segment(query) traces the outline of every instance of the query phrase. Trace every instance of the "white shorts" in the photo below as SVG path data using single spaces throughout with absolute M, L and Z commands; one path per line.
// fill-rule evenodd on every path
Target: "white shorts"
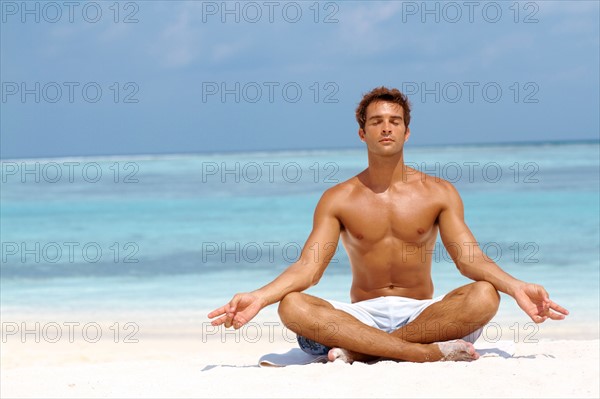
M 332 300 L 328 300 L 335 308 L 343 311 L 351 315 L 367 325 L 371 326 L 389 333 L 398 329 L 413 321 L 429 306 L 442 300 L 446 295 L 442 295 L 432 299 L 419 300 L 411 298 L 396 296 L 385 296 L 363 301 L 352 303 L 346 303 Z M 481 335 L 482 329 L 478 329 L 462 339 L 472 343 Z
M 337 309 L 341 310 L 353 316 L 365 324 L 371 326 L 389 333 L 398 329 L 409 323 L 415 319 L 429 306 L 443 299 L 444 295 L 432 299 L 420 300 L 410 298 L 395 296 L 384 296 L 363 301 L 352 303 L 348 303 L 331 300 L 326 300 L 330 303 Z
M 413 321 L 429 306 L 442 300 L 446 295 L 442 295 L 432 299 L 418 300 L 410 298 L 395 296 L 386 296 L 353 303 L 348 303 L 331 300 L 327 300 L 335 308 L 346 312 L 365 324 L 389 333 L 398 329 Z M 298 342 L 301 349 L 307 353 L 314 355 L 326 355 L 330 348 L 307 338 L 302 336 L 297 336 Z M 473 344 L 482 333 L 482 328 L 481 328 L 462 338 L 462 339 Z

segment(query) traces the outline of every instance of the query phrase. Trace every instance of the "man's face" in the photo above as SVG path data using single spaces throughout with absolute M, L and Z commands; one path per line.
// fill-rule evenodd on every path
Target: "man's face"
M 365 142 L 369 151 L 379 155 L 394 155 L 401 151 L 405 142 L 408 138 L 410 134 L 410 130 L 405 125 L 403 108 L 399 105 L 395 103 L 380 101 L 371 103 L 367 108 L 366 113 L 365 129 L 359 129 L 359 135 L 361 140 Z

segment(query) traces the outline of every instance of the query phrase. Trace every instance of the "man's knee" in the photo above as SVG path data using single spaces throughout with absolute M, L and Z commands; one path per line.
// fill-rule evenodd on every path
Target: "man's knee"
M 500 296 L 498 292 L 494 286 L 490 283 L 486 281 L 479 281 L 472 284 L 474 294 L 483 299 L 484 298 L 488 299 L 490 302 L 498 304 L 500 300 Z
M 475 307 L 478 311 L 483 312 L 492 316 L 496 313 L 499 307 L 500 299 L 498 292 L 491 283 L 484 281 L 479 281 L 472 283 L 458 289 L 448 296 L 459 298 L 464 302 L 464 308 Z
M 490 283 L 485 281 L 479 281 L 471 284 L 471 291 L 469 294 L 475 305 L 486 310 L 493 315 L 497 312 L 500 302 L 500 296 L 498 292 L 494 286 Z
M 333 309 L 333 306 L 328 302 L 322 299 L 300 292 L 290 292 L 280 302 L 278 308 L 278 313 L 282 321 L 285 323 L 294 321 L 295 322 L 301 319 L 313 316 L 319 309 L 329 308 Z
M 284 297 L 280 302 L 278 308 L 278 313 L 283 322 L 284 321 L 289 320 L 291 316 L 306 309 L 306 301 L 304 297 L 306 294 L 298 292 L 291 292 L 284 296 Z

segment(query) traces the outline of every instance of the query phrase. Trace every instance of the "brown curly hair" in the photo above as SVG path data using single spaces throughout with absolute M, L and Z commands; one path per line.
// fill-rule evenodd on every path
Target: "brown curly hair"
M 366 111 L 368 106 L 373 102 L 380 101 L 395 103 L 402 107 L 404 114 L 404 121 L 405 127 L 408 127 L 410 120 L 410 115 L 411 105 L 406 95 L 395 88 L 390 89 L 386 87 L 382 86 L 374 89 L 364 95 L 356 110 L 356 119 L 361 129 L 364 129 L 366 121 Z

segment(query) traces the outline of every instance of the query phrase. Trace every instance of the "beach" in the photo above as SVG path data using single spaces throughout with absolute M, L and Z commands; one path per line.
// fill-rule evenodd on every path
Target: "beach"
M 197 329 L 199 323 L 175 323 L 166 313 L 161 329 L 158 314 L 150 315 L 144 320 L 139 316 L 129 315 L 130 320 L 137 317 L 139 330 L 127 340 L 124 327 L 120 326 L 121 334 L 115 339 L 115 325 L 98 322 L 104 336 L 96 342 L 87 342 L 81 335 L 85 319 L 81 319 L 81 325 L 73 328 L 72 343 L 64 333 L 60 340 L 52 343 L 56 336 L 51 328 L 42 331 L 50 322 L 48 316 L 40 315 L 40 342 L 36 344 L 33 332 L 23 336 L 22 332 L 8 336 L 3 330 L 2 356 L 1 395 L 6 398 L 113 397 L 185 398 L 214 397 L 464 397 L 591 397 L 599 396 L 599 341 L 590 337 L 597 333 L 597 325 L 582 326 L 569 332 L 557 323 L 545 325 L 535 335 L 514 337 L 515 327 L 505 326 L 501 337 L 491 330 L 476 342 L 475 347 L 501 348 L 497 351 L 480 351 L 482 358 L 470 363 L 459 362 L 417 363 L 382 361 L 373 364 L 336 362 L 324 364 L 295 365 L 279 368 L 258 366 L 258 359 L 267 353 L 283 353 L 295 347 L 293 333 L 282 330 L 273 308 L 269 308 L 255 320 L 254 326 L 239 331 L 215 329 L 205 325 Z M 67 319 L 54 321 L 66 332 L 64 321 L 78 320 L 74 314 Z M 191 319 L 201 321 L 203 316 L 200 312 L 188 315 Z M 88 328 L 88 340 L 95 340 L 94 330 Z M 29 330 L 35 330 L 34 324 L 29 324 Z
M 0 41 L 0 398 L 600 398 L 600 190 L 599 1 L 183 1 L 0 1 Z M 408 359 L 479 357 L 471 362 L 414 363 L 387 359 L 351 364 L 311 356 L 299 348 L 296 335 L 280 321 L 276 306 L 283 300 L 282 317 L 293 329 L 317 342 Z M 404 350 L 404 343 L 350 323 L 349 317 L 316 306 L 369 298 L 368 315 L 378 327 L 411 340 L 425 342 L 463 336 L 488 320 L 473 348 L 465 342 Z M 271 304 L 237 330 L 212 326 L 209 316 L 234 298 L 242 298 L 233 309 L 241 317 L 265 302 Z M 567 317 L 536 324 L 529 318 L 560 317 L 547 309 L 548 305 Z M 299 290 L 324 301 L 296 300 Z M 442 301 L 426 311 L 426 299 Z M 496 292 L 502 297 L 496 314 Z
M 0 290 L 2 327 L 0 393 L 2 397 L 533 397 L 599 397 L 599 284 L 598 143 L 552 144 L 410 148 L 408 163 L 454 183 L 465 202 L 465 219 L 486 254 L 509 273 L 522 280 L 544 285 L 552 300 L 571 311 L 565 320 L 534 325 L 509 296 L 503 294 L 499 311 L 474 346 L 486 353 L 474 363 L 414 363 L 383 361 L 372 364 L 314 364 L 272 368 L 258 367 L 259 358 L 270 353 L 285 353 L 296 346 L 294 334 L 282 327 L 273 305 L 238 332 L 213 328 L 206 314 L 227 302 L 235 293 L 256 289 L 272 280 L 296 259 L 311 227 L 313 209 L 323 191 L 365 168 L 365 153 L 353 150 L 243 153 L 2 161 L 4 175 L 0 224 L 3 233 Z M 351 279 L 348 257 L 341 245 L 318 285 L 306 292 L 324 298 L 348 302 Z M 461 275 L 439 242 L 432 257 L 432 276 L 436 297 L 471 281 Z M 65 167 L 103 171 L 97 182 L 64 173 L 61 180 L 41 172 Z M 34 179 L 29 170 L 40 170 L 40 179 Z M 114 170 L 129 171 L 126 179 Z

